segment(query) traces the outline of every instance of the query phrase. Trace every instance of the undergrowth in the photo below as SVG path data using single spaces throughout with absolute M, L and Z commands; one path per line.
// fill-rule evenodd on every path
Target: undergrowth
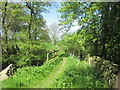
M 79 65 L 78 62 L 78 60 L 74 58 L 66 58 L 68 63 L 67 66 L 67 67 L 62 75 L 53 83 L 53 87 L 56 88 L 108 88 L 108 86 L 102 78 L 100 78 L 99 73 L 100 73 L 99 70 L 95 69 L 91 67 L 84 61 L 80 61 Z
M 25 67 L 18 69 L 14 75 L 10 77 L 6 80 L 2 82 L 2 87 L 5 88 L 26 88 L 31 86 L 32 85 L 37 84 L 37 81 L 38 83 L 41 79 L 42 80 L 47 76 L 53 71 L 57 68 L 58 68 L 59 65 L 62 60 L 62 58 L 58 57 L 53 58 L 55 59 L 50 60 L 43 65 L 38 67 L 37 66 L 29 67 Z

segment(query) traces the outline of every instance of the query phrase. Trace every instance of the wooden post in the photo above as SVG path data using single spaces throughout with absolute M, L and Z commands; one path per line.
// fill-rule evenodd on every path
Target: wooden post
M 49 59 L 49 51 L 47 54 L 47 62 Z
M 54 58 L 56 56 L 56 52 L 54 52 Z
M 52 51 L 52 58 L 54 58 L 54 51 Z
M 57 56 L 57 52 L 55 52 L 55 56 Z
M 91 58 L 89 54 L 88 55 L 88 61 L 89 65 L 92 64 L 90 63 L 91 59 Z

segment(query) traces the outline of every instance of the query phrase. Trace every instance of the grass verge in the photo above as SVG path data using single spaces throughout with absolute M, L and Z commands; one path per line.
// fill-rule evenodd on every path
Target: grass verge
M 55 59 L 50 60 L 47 62 L 45 62 L 45 64 L 39 67 L 36 66 L 32 67 L 26 67 L 18 69 L 16 73 L 12 76 L 7 79 L 8 80 L 2 81 L 2 88 L 28 88 L 32 85 L 34 85 L 41 80 L 42 80 L 46 77 L 52 72 L 50 71 L 56 70 L 54 69 L 58 68 L 59 65 L 62 60 L 62 58 L 57 56 L 58 57 L 53 58 Z
M 61 78 L 56 79 L 56 80 L 53 84 L 52 86 L 55 88 L 108 88 L 108 86 L 102 78 L 101 79 L 99 72 L 100 74 L 99 70 L 95 69 L 91 67 L 84 61 L 80 61 L 79 65 L 78 62 L 79 61 L 75 58 L 72 58 L 68 57 L 67 59 L 66 57 L 67 63 L 67 64 L 66 68 L 64 72 L 60 77 Z

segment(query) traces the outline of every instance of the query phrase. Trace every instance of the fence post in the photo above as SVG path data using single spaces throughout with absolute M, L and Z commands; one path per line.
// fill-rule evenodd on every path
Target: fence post
M 49 52 L 47 52 L 47 62 L 49 59 Z
M 55 51 L 54 49 L 53 56 L 54 58 L 55 56 Z

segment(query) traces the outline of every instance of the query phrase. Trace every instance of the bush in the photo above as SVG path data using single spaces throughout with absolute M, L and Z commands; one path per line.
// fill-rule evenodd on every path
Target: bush
M 13 50 L 12 48 L 14 47 L 15 51 L 16 50 L 17 49 L 13 46 L 10 47 L 8 48 L 10 48 L 9 51 L 10 51 L 9 55 L 7 55 L 3 54 L 2 56 L 3 62 L 2 64 L 3 68 L 7 67 L 8 65 L 12 63 L 17 67 L 32 66 L 39 66 L 43 64 L 46 59 L 47 53 L 49 50 L 57 50 L 57 47 L 51 43 L 47 43 L 39 41 L 36 41 L 35 44 L 30 44 L 30 41 L 28 41 L 23 43 L 19 42 L 15 42 L 17 43 L 17 46 L 19 49 L 20 50 L 15 53 L 11 53 L 13 52 Z

